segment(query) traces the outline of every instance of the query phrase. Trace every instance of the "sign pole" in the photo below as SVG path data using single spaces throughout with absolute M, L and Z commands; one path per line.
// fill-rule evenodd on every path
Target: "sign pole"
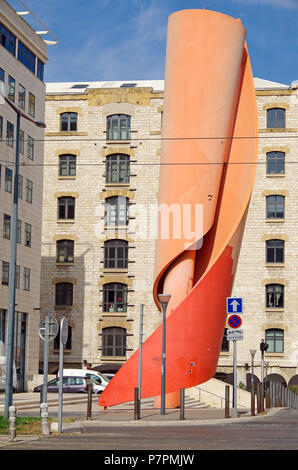
M 58 432 L 62 433 L 62 418 L 63 398 L 63 371 L 64 351 L 64 347 L 67 341 L 68 337 L 68 323 L 65 317 L 60 320 L 60 327 L 59 350 L 59 391 L 58 414 Z
M 62 417 L 63 397 L 63 370 L 64 350 L 64 344 L 62 343 L 61 332 L 61 324 L 62 320 L 61 319 L 60 325 L 60 329 L 59 350 L 59 389 L 58 420 L 58 432 L 61 433 L 62 431 Z
M 143 309 L 144 305 L 140 303 L 140 315 L 139 336 L 139 354 L 138 375 L 138 396 L 137 419 L 140 419 L 141 396 L 141 383 L 142 363 L 142 353 L 143 333 Z
M 234 412 L 234 416 L 237 417 L 237 341 L 235 340 L 233 340 L 233 402 Z
M 44 346 L 44 372 L 43 393 L 43 403 L 47 403 L 47 392 L 48 372 L 48 362 L 49 342 L 49 317 L 48 315 L 45 319 L 45 325 Z

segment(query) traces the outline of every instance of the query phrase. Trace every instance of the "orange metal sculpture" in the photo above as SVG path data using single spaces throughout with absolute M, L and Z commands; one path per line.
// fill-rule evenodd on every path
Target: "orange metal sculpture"
M 183 10 L 169 16 L 167 46 L 159 201 L 160 206 L 179 209 L 181 216 L 186 208 L 202 207 L 200 223 L 201 239 L 192 239 L 184 229 L 182 216 L 181 235 L 177 237 L 177 219 L 173 218 L 168 237 L 159 236 L 156 247 L 156 274 L 153 293 L 156 304 L 160 310 L 158 294 L 163 292 L 172 295 L 167 311 L 166 362 L 166 407 L 178 406 L 177 391 L 203 383 L 214 376 L 216 369 L 226 322 L 226 300 L 231 294 L 246 216 L 253 185 L 257 155 L 257 113 L 253 79 L 245 41 L 245 29 L 240 21 L 219 13 L 206 10 Z M 142 398 L 161 395 L 161 359 L 162 327 L 160 326 L 144 343 L 142 349 Z M 121 368 L 102 394 L 98 405 L 109 406 L 134 400 L 134 389 L 138 383 L 138 351 L 136 351 Z M 195 223 L 192 215 L 191 224 Z

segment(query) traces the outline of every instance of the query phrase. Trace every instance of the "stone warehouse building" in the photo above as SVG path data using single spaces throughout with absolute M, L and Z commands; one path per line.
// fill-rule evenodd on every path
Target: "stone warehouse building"
M 7 346 L 8 336 L 9 289 L 13 284 L 10 279 L 11 267 L 11 249 L 13 241 L 13 204 L 14 178 L 16 171 L 17 115 L 20 111 L 19 153 L 18 202 L 17 232 L 16 287 L 14 343 L 14 355 L 17 373 L 17 391 L 26 389 L 27 378 L 38 372 L 39 360 L 38 356 L 39 346 L 38 330 L 39 326 L 41 231 L 43 167 L 43 149 L 44 129 L 37 127 L 36 122 L 45 120 L 45 98 L 44 67 L 47 60 L 47 45 L 22 17 L 3 0 L 0 1 L 0 91 L 6 98 L 1 100 L 0 109 L 0 222 L 1 226 L 0 247 L 1 282 L 0 287 L 0 334 L 1 352 Z
M 81 367 L 87 364 L 107 364 L 113 369 L 122 364 L 138 346 L 140 304 L 145 304 L 144 327 L 145 336 L 151 333 L 160 323 L 160 315 L 153 302 L 152 291 L 154 265 L 154 237 L 146 234 L 146 227 L 151 230 L 150 206 L 157 203 L 161 123 L 163 96 L 163 81 L 130 83 L 105 82 L 53 84 L 47 84 L 46 111 L 47 130 L 46 143 L 42 263 L 41 294 L 41 310 L 43 315 L 52 314 L 59 320 L 65 315 L 69 324 L 69 338 L 65 350 L 65 362 L 67 367 Z M 49 371 L 54 373 L 58 367 L 59 341 L 52 343 Z
M 65 351 L 65 367 L 105 366 L 106 370 L 115 371 L 139 346 L 139 304 L 144 304 L 144 340 L 157 328 L 161 319 L 152 298 L 155 241 L 154 232 L 156 222 L 153 213 L 157 203 L 164 81 L 137 81 L 128 82 L 47 83 L 46 110 L 46 127 L 42 244 L 41 302 L 42 315 L 50 314 L 59 319 L 66 316 L 69 324 L 69 336 Z M 239 380 L 245 383 L 249 372 L 250 356 L 249 349 L 256 349 L 256 376 L 260 377 L 260 340 L 265 339 L 269 346 L 265 356 L 269 364 L 267 373 L 276 379 L 291 382 L 297 374 L 298 347 L 296 258 L 297 248 L 297 140 L 298 92 L 296 87 L 255 79 L 259 119 L 259 158 L 254 189 L 246 225 L 233 294 L 243 298 L 244 306 L 243 320 L 244 340 L 238 342 Z M 233 348 L 224 338 L 218 366 L 218 375 L 229 379 L 233 364 Z M 59 341 L 51 343 L 49 372 L 55 373 L 58 369 Z
M 238 363 L 240 369 L 239 380 L 245 384 L 250 383 L 249 367 L 251 363 L 250 349 L 257 349 L 255 359 L 257 366 L 255 374 L 257 379 L 261 379 L 260 362 L 261 356 L 259 344 L 263 338 L 269 346 L 264 356 L 265 364 L 264 373 L 270 379 L 289 384 L 298 384 L 298 349 L 297 294 L 298 290 L 297 277 L 297 251 L 298 245 L 297 232 L 297 211 L 298 191 L 297 187 L 298 167 L 298 82 L 293 82 L 291 86 L 255 79 L 255 86 L 258 112 L 259 144 L 258 162 L 254 187 L 246 223 L 233 291 L 233 295 L 243 298 L 244 307 L 242 317 L 242 326 L 244 333 L 244 341 L 238 341 L 237 349 Z M 233 348 L 231 344 L 228 351 L 222 352 L 218 365 L 218 371 L 231 374 L 231 357 Z

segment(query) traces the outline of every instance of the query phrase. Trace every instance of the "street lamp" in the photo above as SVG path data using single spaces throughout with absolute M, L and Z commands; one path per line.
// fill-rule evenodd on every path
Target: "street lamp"
M 252 367 L 251 386 L 251 415 L 254 416 L 255 414 L 255 399 L 254 380 L 254 357 L 256 353 L 256 350 L 254 350 L 250 349 L 250 351 L 252 362 Z
M 12 404 L 13 398 L 13 363 L 14 341 L 15 317 L 16 278 L 16 265 L 17 243 L 17 231 L 18 209 L 18 189 L 19 167 L 19 156 L 20 126 L 20 118 L 22 117 L 34 123 L 38 127 L 45 128 L 46 124 L 40 121 L 36 121 L 24 113 L 7 98 L 3 94 L 2 90 L 0 90 L 1 104 L 5 102 L 17 113 L 16 138 L 15 167 L 14 177 L 13 200 L 12 222 L 11 237 L 11 255 L 10 262 L 9 285 L 9 298 L 8 321 L 7 347 L 6 368 L 5 401 L 5 417 L 9 418 L 9 408 Z
M 158 294 L 158 298 L 160 303 L 162 307 L 163 320 L 162 339 L 162 362 L 161 385 L 161 415 L 165 415 L 165 378 L 166 356 L 166 312 L 167 306 L 170 300 L 171 296 L 170 294 Z

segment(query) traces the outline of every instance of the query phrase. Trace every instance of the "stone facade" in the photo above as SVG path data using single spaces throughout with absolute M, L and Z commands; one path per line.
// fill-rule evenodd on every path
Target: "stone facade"
M 157 202 L 158 186 L 161 121 L 163 95 L 158 83 L 146 83 L 142 86 L 134 88 L 109 85 L 102 83 L 90 83 L 88 89 L 79 91 L 70 84 L 68 91 L 60 90 L 56 84 L 49 84 L 47 88 L 46 109 L 47 130 L 46 135 L 43 233 L 41 294 L 41 307 L 43 315 L 52 314 L 59 321 L 63 316 L 67 318 L 71 331 L 71 349 L 65 349 L 65 367 L 81 367 L 87 363 L 94 365 L 112 362 L 121 364 L 138 348 L 140 304 L 144 304 L 144 337 L 152 333 L 161 320 L 153 301 L 152 290 L 154 267 L 154 238 L 150 236 L 150 206 Z M 114 196 L 128 197 L 128 225 L 104 226 L 105 199 Z M 104 241 L 117 239 L 128 241 L 128 266 L 123 268 L 105 268 L 103 263 L 104 257 Z M 102 354 L 102 330 L 110 327 L 123 328 L 126 332 L 126 355 L 116 357 Z M 106 161 L 109 155 L 121 154 L 128 156 L 130 163 L 130 177 L 128 182 L 106 182 Z M 103 310 L 103 291 L 107 283 L 120 283 L 127 286 L 127 306 L 114 312 Z M 131 115 L 131 130 L 129 139 L 107 140 L 107 119 L 109 115 Z M 57 199 L 62 196 L 75 197 L 75 220 L 57 220 Z M 58 282 L 71 282 L 73 286 L 73 306 L 55 306 L 55 289 Z M 70 263 L 56 263 L 56 242 L 61 239 L 74 240 L 74 261 Z M 59 157 L 66 154 L 76 155 L 76 176 L 59 176 Z M 60 131 L 60 114 L 70 112 L 77 113 L 77 131 Z M 57 371 L 58 350 L 51 344 L 49 372 Z M 149 231 L 146 235 L 145 223 Z
M 237 343 L 237 364 L 239 369 L 238 380 L 247 385 L 247 374 L 251 374 L 251 356 L 249 350 L 256 350 L 254 374 L 261 380 L 261 361 L 260 342 L 273 330 L 278 331 L 282 338 L 279 344 L 275 343 L 275 351 L 271 351 L 272 345 L 263 353 L 268 377 L 276 374 L 288 384 L 298 372 L 297 282 L 297 177 L 298 125 L 298 91 L 296 86 L 290 87 L 255 79 L 259 127 L 259 152 L 255 183 L 248 213 L 232 296 L 243 298 L 242 326 L 245 338 Z M 267 218 L 266 209 L 266 197 L 271 195 L 280 195 L 285 197 L 284 218 Z M 267 240 L 284 240 L 284 258 L 282 262 L 266 262 L 266 244 Z M 266 287 L 269 283 L 283 285 L 284 299 L 281 306 L 269 306 L 266 301 Z M 285 152 L 285 164 L 284 171 L 269 173 L 266 162 L 268 152 Z M 285 110 L 285 128 L 268 128 L 266 117 L 269 108 L 281 108 Z M 233 372 L 232 367 L 233 345 L 230 344 L 229 351 L 221 354 L 217 371 L 229 374 Z M 267 373 L 264 366 L 264 377 Z
M 2 281 L 0 285 L 0 340 L 6 344 L 8 335 L 7 329 L 8 321 L 9 287 L 5 270 L 10 261 L 12 233 L 13 197 L 13 179 L 15 172 L 16 136 L 17 113 L 11 106 L 18 107 L 23 114 L 20 119 L 21 136 L 19 168 L 19 196 L 18 200 L 19 240 L 17 244 L 17 265 L 18 269 L 16 294 L 15 349 L 15 358 L 18 375 L 17 390 L 22 391 L 26 388 L 27 378 L 38 372 L 39 327 L 41 234 L 42 203 L 44 130 L 36 126 L 32 121 L 45 121 L 45 85 L 37 61 L 46 62 L 46 44 L 33 30 L 5 1 L 0 0 L 1 41 L 0 50 L 0 82 L 4 82 L 3 91 L 9 102 L 4 101 L 0 108 L 1 139 L 0 146 L 0 220 L 1 226 L 0 249 L 0 268 L 2 272 Z M 28 63 L 21 54 L 19 44 L 26 48 L 26 54 L 31 53 L 32 70 L 28 68 Z M 7 130 L 11 123 L 13 131 L 11 140 L 7 139 Z M 31 95 L 35 97 L 34 104 L 30 109 L 29 101 Z M 12 170 L 10 183 L 6 177 Z M 20 89 L 25 93 L 20 95 Z M 34 146 L 29 146 L 30 141 Z M 12 92 L 14 87 L 14 97 Z
M 44 207 L 42 252 L 41 307 L 43 315 L 53 314 L 58 320 L 64 316 L 68 319 L 72 334 L 71 348 L 65 350 L 66 367 L 114 363 L 122 363 L 138 348 L 140 304 L 144 304 L 144 340 L 156 329 L 161 319 L 152 298 L 154 267 L 154 218 L 151 210 L 157 202 L 161 127 L 163 96 L 163 82 L 144 81 L 135 85 L 118 82 L 92 82 L 88 84 L 64 83 L 47 84 L 46 113 L 47 126 L 44 177 Z M 244 302 L 243 324 L 244 340 L 238 342 L 239 381 L 245 382 L 250 362 L 249 348 L 256 349 L 256 375 L 260 376 L 260 359 L 259 344 L 268 329 L 280 329 L 283 333 L 283 352 L 264 353 L 269 364 L 268 374 L 281 374 L 287 382 L 297 373 L 297 348 L 298 334 L 296 318 L 297 292 L 296 269 L 297 237 L 296 233 L 297 169 L 295 158 L 297 151 L 297 134 L 298 94 L 297 89 L 255 78 L 259 120 L 259 161 L 232 295 L 242 297 Z M 114 196 L 129 198 L 129 217 L 127 226 L 105 227 L 105 199 Z M 128 241 L 128 267 L 124 269 L 104 268 L 104 241 L 118 239 Z M 127 286 L 127 311 L 105 311 L 103 292 L 107 283 L 121 283 Z M 128 155 L 130 162 L 130 182 L 107 182 L 107 157 L 116 154 Z M 126 356 L 107 355 L 108 348 L 104 350 L 102 336 L 108 327 L 124 328 L 127 334 Z M 107 117 L 113 115 L 131 115 L 131 132 L 129 140 L 107 140 Z M 282 220 L 266 219 L 266 199 L 267 195 L 285 195 L 285 216 Z M 284 240 L 284 263 L 265 263 L 265 244 L 268 239 Z M 266 284 L 280 284 L 284 286 L 284 303 L 282 308 L 266 308 Z M 73 283 L 73 306 L 59 306 L 55 305 L 55 285 L 61 282 Z M 285 173 L 268 174 L 266 170 L 266 154 L 272 151 L 285 152 Z M 62 221 L 57 218 L 58 197 L 73 197 L 75 201 L 75 219 Z M 74 240 L 74 260 L 70 263 L 58 263 L 56 258 L 57 240 Z M 268 108 L 284 108 L 286 113 L 286 128 L 267 128 L 266 117 Z M 76 175 L 59 176 L 59 157 L 66 154 L 76 155 Z M 217 371 L 225 375 L 232 372 L 233 352 L 231 343 L 228 350 L 221 353 Z M 60 131 L 60 113 L 77 113 L 77 131 Z M 51 345 L 49 372 L 55 372 L 58 367 L 58 349 Z

